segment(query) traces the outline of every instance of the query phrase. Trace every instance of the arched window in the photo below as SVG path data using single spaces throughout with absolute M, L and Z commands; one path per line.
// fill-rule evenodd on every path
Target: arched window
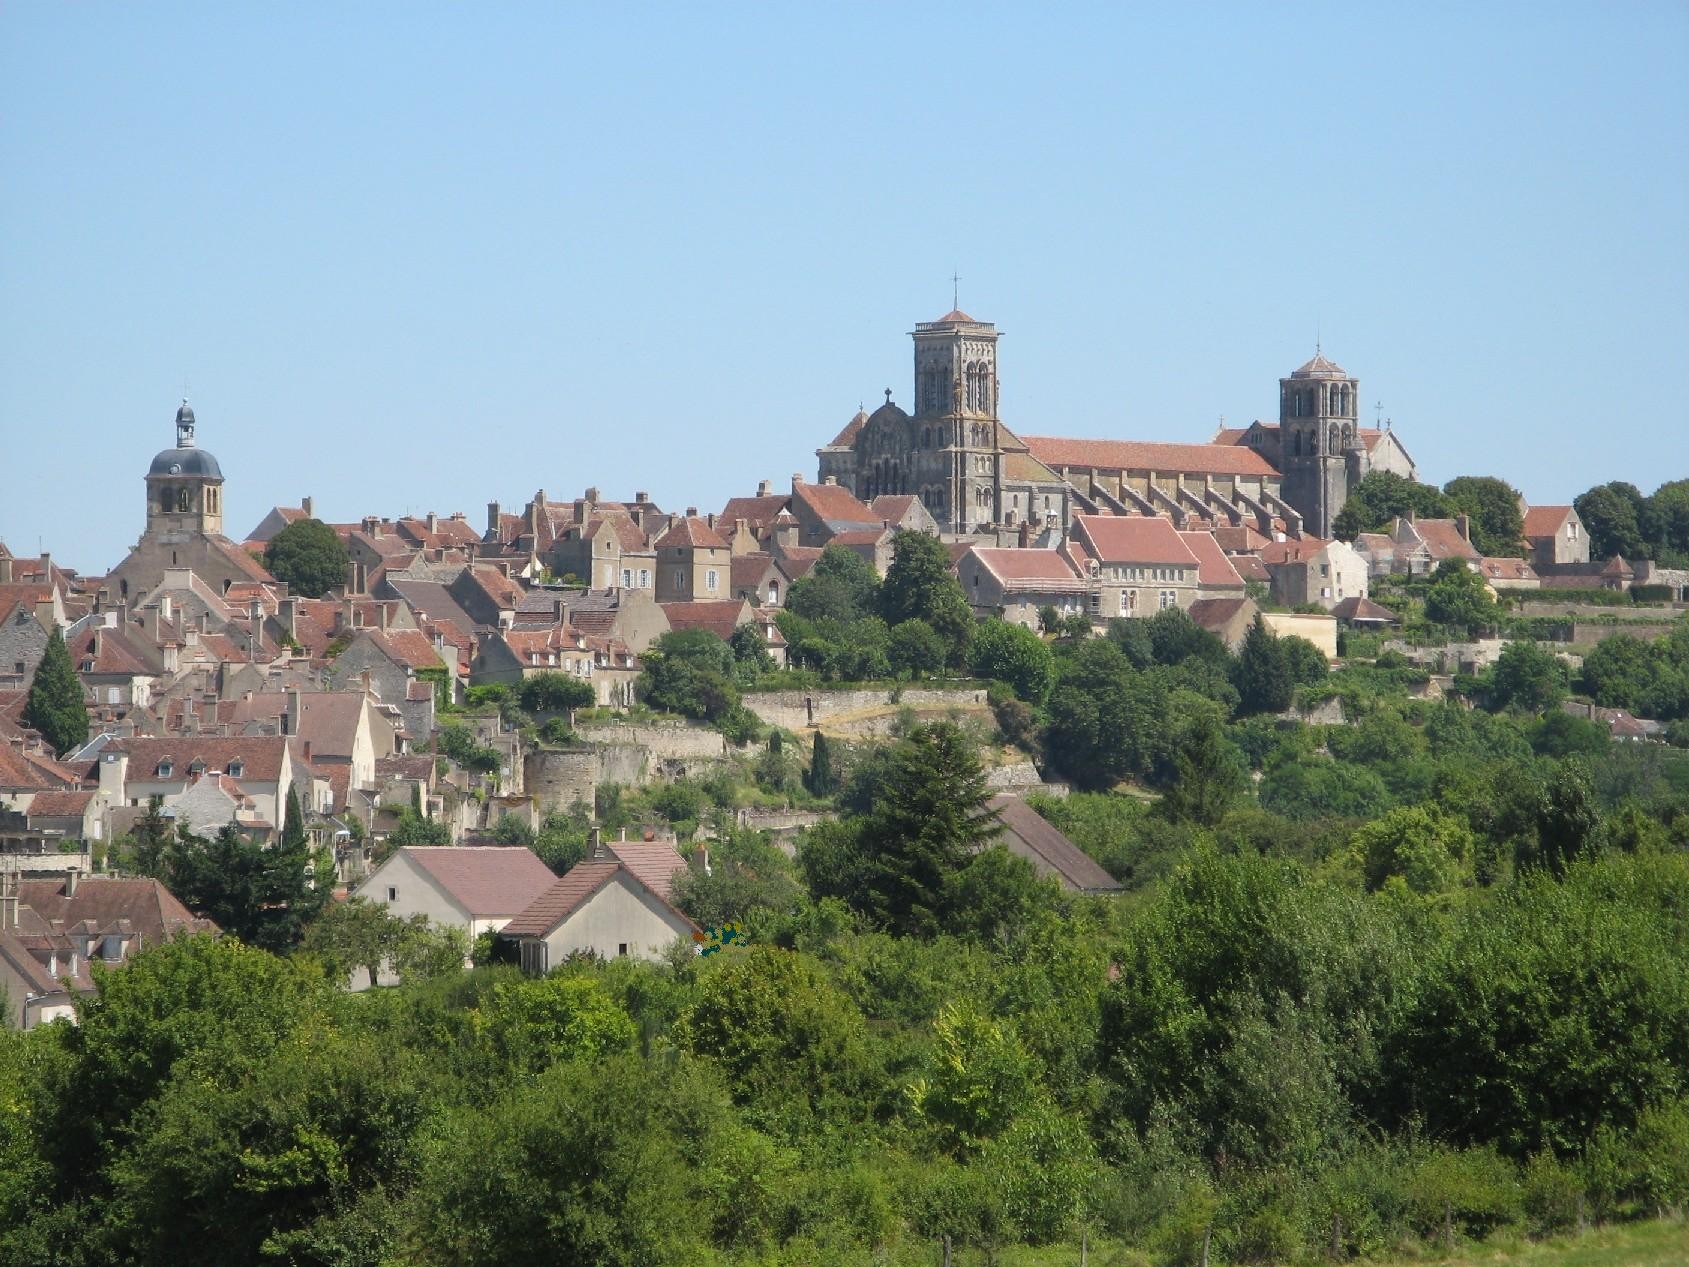
M 1333 453 L 1340 452 L 1340 443 L 1341 435 L 1339 427 L 1336 423 L 1331 423 L 1329 431 L 1329 451 Z

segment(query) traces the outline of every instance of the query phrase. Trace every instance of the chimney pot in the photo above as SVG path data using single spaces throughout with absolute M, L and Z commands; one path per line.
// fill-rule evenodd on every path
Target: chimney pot
M 837 479 L 833 476 L 828 476 L 823 481 L 824 486 L 837 486 Z
M 804 478 L 801 473 L 793 473 L 791 477 L 791 481 L 794 489 L 804 484 Z

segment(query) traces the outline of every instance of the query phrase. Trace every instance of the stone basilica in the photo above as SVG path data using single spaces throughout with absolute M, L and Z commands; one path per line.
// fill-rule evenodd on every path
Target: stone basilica
M 1076 513 L 1165 515 L 1180 524 L 1257 522 L 1296 535 L 1326 537 L 1351 488 L 1370 470 L 1388 470 L 1412 478 L 1415 466 L 1394 432 L 1358 426 L 1359 382 L 1320 353 L 1280 381 L 1278 422 L 1222 430 L 1206 443 L 1115 441 L 1017 435 L 1000 420 L 996 327 L 955 309 L 936 321 L 917 323 L 914 333 L 914 415 L 887 400 L 871 414 L 860 411 L 831 443 L 818 450 L 820 479 L 834 481 L 867 502 L 882 494 L 916 494 L 948 535 L 1009 530 L 1061 536 Z

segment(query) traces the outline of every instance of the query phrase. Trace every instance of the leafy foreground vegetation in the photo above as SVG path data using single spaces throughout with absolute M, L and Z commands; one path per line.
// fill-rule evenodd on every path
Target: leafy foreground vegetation
M 679 901 L 703 924 L 739 920 L 751 942 L 702 959 L 683 943 L 660 962 L 574 960 L 541 979 L 523 978 L 483 942 L 468 973 L 455 946 L 360 907 L 308 915 L 303 895 L 276 896 L 261 870 L 239 885 L 201 885 L 252 940 L 184 938 L 101 975 L 80 1023 L 0 1035 L 0 1264 L 799 1264 L 1077 1261 L 1080 1244 L 1097 1264 L 1279 1263 L 1490 1256 L 1577 1229 L 1649 1222 L 1612 1243 L 1646 1256 L 1681 1232 L 1689 1165 L 1689 756 L 1671 747 L 1613 745 L 1599 727 L 1538 706 L 1557 697 L 1522 663 L 1490 685 L 1492 712 L 1410 699 L 1389 665 L 1343 671 L 1355 725 L 1316 727 L 1212 707 L 1230 680 L 1167 648 L 1136 649 L 1122 635 L 1068 651 L 1052 700 L 1091 728 L 1067 752 L 1102 788 L 1039 806 L 1126 886 L 1115 898 L 1064 895 L 980 830 L 985 787 L 973 746 L 954 724 L 928 724 L 877 750 L 812 752 L 805 776 L 841 813 L 809 833 L 792 861 L 758 834 L 719 827 L 709 874 L 684 878 Z M 387 957 L 402 984 L 357 996 L 337 988 L 346 969 Z M 704 789 L 681 783 L 650 792 L 650 809 L 697 822 Z M 785 743 L 772 738 L 755 777 L 796 780 Z M 1106 790 L 1118 770 L 1165 790 L 1158 799 Z M 571 849 L 585 819 L 546 829 Z M 167 841 L 164 865 L 188 867 Z

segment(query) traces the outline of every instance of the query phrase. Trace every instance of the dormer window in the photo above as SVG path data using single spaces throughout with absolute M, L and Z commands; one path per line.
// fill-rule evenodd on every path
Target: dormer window
M 157 773 L 160 778 L 167 779 L 171 777 L 173 773 L 173 762 L 167 759 L 160 762 L 157 768 Z
M 243 776 L 244 772 L 244 763 L 239 760 L 229 762 L 228 771 L 229 776 L 237 779 Z
M 94 660 L 90 658 L 82 660 L 80 672 L 94 672 Z
M 201 775 L 205 772 L 206 766 L 203 760 L 196 760 L 189 766 L 189 773 L 196 776 Z

